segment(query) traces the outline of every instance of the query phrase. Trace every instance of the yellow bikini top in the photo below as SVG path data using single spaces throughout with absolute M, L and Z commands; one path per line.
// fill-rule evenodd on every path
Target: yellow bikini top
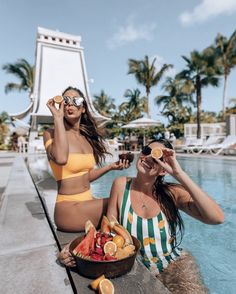
M 83 154 L 77 153 L 70 153 L 68 157 L 68 162 L 64 165 L 59 165 L 54 162 L 54 161 L 50 160 L 49 162 L 54 176 L 56 180 L 57 181 L 69 178 L 82 176 L 83 175 L 89 172 L 89 170 L 92 170 L 96 164 L 94 156 L 92 153 Z M 49 139 L 45 144 L 45 150 L 53 141 L 53 139 Z

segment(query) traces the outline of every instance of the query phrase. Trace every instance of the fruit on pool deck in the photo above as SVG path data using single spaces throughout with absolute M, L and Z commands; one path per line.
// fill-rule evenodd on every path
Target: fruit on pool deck
M 123 237 L 119 235 L 116 235 L 114 236 L 112 241 L 116 244 L 118 248 L 122 248 L 125 242 L 125 241 Z
M 58 95 L 59 96 L 55 96 L 53 99 L 55 103 L 59 104 L 63 101 L 63 97 Z
M 130 164 L 132 161 L 133 163 L 134 158 L 134 154 L 130 152 L 127 153 L 119 154 L 119 159 L 122 160 L 128 160 Z
M 111 281 L 107 279 L 102 279 L 104 280 L 101 280 L 98 287 L 99 293 L 100 294 L 114 294 L 114 286 Z
M 98 290 L 99 283 L 104 279 L 106 278 L 104 277 L 106 276 L 102 275 L 101 276 L 94 280 L 90 283 L 91 288 L 96 291 L 97 290 Z
M 161 149 L 157 147 L 157 148 L 152 149 L 151 154 L 151 155 L 154 159 L 158 159 L 162 157 L 163 155 L 163 153 Z
M 109 241 L 105 243 L 103 249 L 105 254 L 109 253 L 111 256 L 115 255 L 116 251 L 117 251 L 117 247 L 116 243 L 113 242 L 113 241 Z

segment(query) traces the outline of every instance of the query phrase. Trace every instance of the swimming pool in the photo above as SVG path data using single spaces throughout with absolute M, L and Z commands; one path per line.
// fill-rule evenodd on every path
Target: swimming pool
M 225 220 L 224 224 L 215 226 L 204 224 L 182 213 L 185 225 L 185 232 L 183 241 L 181 246 L 190 250 L 197 260 L 205 283 L 212 294 L 220 294 L 224 293 L 231 294 L 235 294 L 236 284 L 236 161 L 232 161 L 216 158 L 179 157 L 178 159 L 183 169 L 190 175 L 193 180 L 201 186 L 203 190 L 213 197 L 217 203 L 221 206 L 225 214 Z M 134 163 L 129 169 L 124 171 L 114 171 L 107 174 L 92 184 L 92 188 L 95 196 L 99 197 L 108 196 L 113 179 L 118 176 L 125 174 L 125 175 L 134 176 L 136 172 Z M 168 180 L 172 180 L 169 176 Z
M 236 161 L 231 161 L 213 157 L 209 158 L 203 157 L 184 157 L 180 156 L 178 159 L 183 169 L 190 175 L 192 179 L 202 187 L 202 189 L 212 196 L 225 212 L 225 220 L 224 224 L 215 226 L 206 225 L 182 213 L 185 224 L 185 232 L 183 241 L 181 246 L 191 251 L 197 260 L 200 268 L 203 279 L 211 294 L 234 294 L 236 287 Z M 51 191 L 47 194 L 53 199 L 51 205 L 54 205 L 54 200 L 56 193 L 56 186 L 47 170 L 47 161 L 46 156 L 40 155 L 40 161 L 38 157 L 31 160 L 31 172 L 34 168 L 34 178 L 38 186 L 46 192 Z M 136 173 L 135 164 L 134 162 L 128 170 L 120 171 L 115 171 L 108 173 L 101 178 L 92 183 L 93 194 L 97 197 L 108 197 L 112 182 L 115 177 L 123 175 L 134 176 Z M 173 180 L 168 176 L 168 180 Z

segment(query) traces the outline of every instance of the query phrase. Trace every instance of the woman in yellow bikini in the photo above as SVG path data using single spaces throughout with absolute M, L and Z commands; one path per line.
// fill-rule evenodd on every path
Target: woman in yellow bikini
M 83 231 L 86 220 L 90 219 L 94 224 L 98 224 L 102 215 L 106 213 L 108 199 L 94 199 L 90 189 L 90 183 L 111 170 L 117 170 L 129 167 L 128 161 L 120 161 L 95 169 L 94 168 L 96 164 L 99 166 L 105 158 L 107 151 L 102 137 L 90 113 L 83 93 L 78 89 L 69 87 L 62 94 L 63 99 L 58 108 L 55 105 L 55 99 L 49 99 L 47 105 L 53 115 L 54 121 L 54 129 L 47 129 L 44 133 L 44 142 L 51 168 L 58 185 L 58 192 L 54 214 L 55 224 L 59 230 L 68 231 Z

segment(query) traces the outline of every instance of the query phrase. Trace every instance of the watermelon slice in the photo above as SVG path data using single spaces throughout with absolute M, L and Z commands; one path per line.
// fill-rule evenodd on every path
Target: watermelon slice
M 93 227 L 91 227 L 88 232 L 86 236 L 84 238 L 76 247 L 73 251 L 74 254 L 76 255 L 89 256 L 92 249 L 93 251 L 95 246 L 94 242 L 94 238 L 95 228 Z

